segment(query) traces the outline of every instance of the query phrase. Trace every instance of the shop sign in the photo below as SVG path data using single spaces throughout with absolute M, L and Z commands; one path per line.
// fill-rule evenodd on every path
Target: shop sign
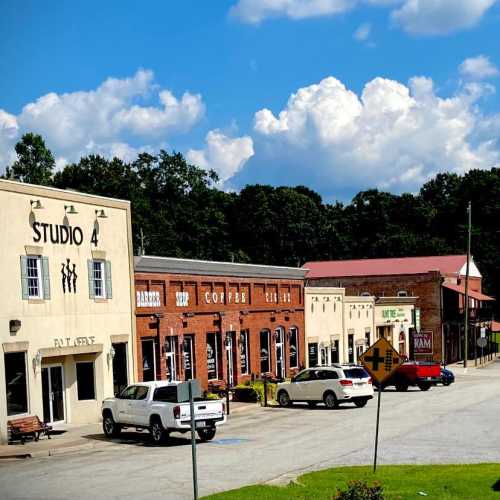
M 416 308 L 414 309 L 415 319 L 415 328 L 417 332 L 420 332 L 421 326 L 421 317 L 420 308 Z
M 34 233 L 33 240 L 35 243 L 39 242 L 57 244 L 66 244 L 80 246 L 84 239 L 83 231 L 79 226 L 61 225 L 35 221 L 32 226 L 33 232 Z M 95 247 L 98 244 L 97 229 L 94 227 L 90 241 Z
M 183 291 L 185 292 L 176 292 L 176 306 L 179 307 L 187 307 L 189 304 L 189 292 Z
M 382 317 L 385 319 L 396 319 L 405 318 L 405 310 L 402 308 L 392 308 L 390 309 L 383 309 L 382 312 Z
M 160 307 L 160 295 L 159 291 L 137 291 L 136 294 L 137 307 Z
M 246 303 L 246 292 L 228 292 L 227 298 L 225 292 L 211 292 L 207 291 L 204 295 L 204 299 L 206 304 L 218 304 L 216 303 L 224 304 L 226 297 L 228 304 L 233 303 L 237 304 L 240 303 Z
M 267 292 L 266 291 L 265 296 L 266 303 L 278 303 L 278 293 L 276 292 Z M 282 302 L 285 303 L 291 303 L 291 293 L 287 292 L 283 292 L 282 297 Z
M 95 336 L 81 336 L 73 338 L 69 337 L 63 338 L 54 338 L 54 347 L 60 348 L 67 347 L 80 346 L 87 345 L 91 345 L 95 344 Z
M 413 334 L 414 354 L 433 354 L 433 331 L 422 331 L 420 332 L 414 332 Z

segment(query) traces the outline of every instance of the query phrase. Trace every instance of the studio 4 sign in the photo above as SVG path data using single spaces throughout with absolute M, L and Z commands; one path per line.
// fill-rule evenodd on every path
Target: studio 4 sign
M 61 225 L 35 221 L 32 226 L 33 232 L 34 233 L 33 240 L 36 244 L 39 242 L 57 244 L 66 244 L 80 246 L 84 240 L 84 232 L 79 226 Z M 91 243 L 97 246 L 98 242 L 98 231 L 94 227 L 90 240 Z

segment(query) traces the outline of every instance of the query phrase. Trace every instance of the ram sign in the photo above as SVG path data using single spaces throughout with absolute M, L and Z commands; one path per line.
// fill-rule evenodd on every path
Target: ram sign
M 414 354 L 433 354 L 433 331 L 422 331 L 420 332 L 416 332 L 413 334 Z

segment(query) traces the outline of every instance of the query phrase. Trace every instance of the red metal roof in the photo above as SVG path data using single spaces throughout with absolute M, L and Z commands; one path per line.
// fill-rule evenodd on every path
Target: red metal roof
M 476 291 L 470 290 L 468 290 L 468 294 L 470 297 L 480 301 L 492 301 L 496 299 Z M 443 286 L 444 287 L 459 293 L 463 295 L 465 295 L 465 287 L 461 285 L 457 285 L 448 283 L 444 283 Z
M 367 276 L 392 275 L 419 274 L 425 273 L 433 270 L 437 270 L 444 274 L 458 274 L 461 269 L 465 264 L 467 259 L 466 255 L 449 255 L 447 256 L 411 257 L 399 258 L 367 259 L 336 261 L 325 261 L 307 262 L 303 267 L 309 270 L 306 277 L 313 278 Z
M 492 321 L 491 331 L 494 332 L 500 332 L 500 322 L 494 321 Z

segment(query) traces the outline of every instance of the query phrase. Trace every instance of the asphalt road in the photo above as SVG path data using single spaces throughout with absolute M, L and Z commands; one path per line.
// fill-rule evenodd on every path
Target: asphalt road
M 292 409 L 260 409 L 231 417 L 230 423 L 221 429 L 214 442 L 198 445 L 200 495 L 266 481 L 285 483 L 301 472 L 339 465 L 372 464 L 375 425 L 376 403 L 375 398 L 363 409 L 347 406 L 337 410 L 298 406 Z M 382 398 L 379 463 L 453 463 L 500 462 L 500 360 L 493 365 L 466 375 L 458 375 L 456 383 L 449 387 L 435 387 L 427 392 L 412 390 L 406 393 L 384 392 Z M 0 495 L 2 499 L 25 498 L 135 498 L 192 498 L 191 467 L 191 451 L 189 438 L 179 437 L 169 446 L 157 448 L 150 446 L 147 435 L 130 433 L 122 441 L 95 451 L 5 463 L 0 464 Z

